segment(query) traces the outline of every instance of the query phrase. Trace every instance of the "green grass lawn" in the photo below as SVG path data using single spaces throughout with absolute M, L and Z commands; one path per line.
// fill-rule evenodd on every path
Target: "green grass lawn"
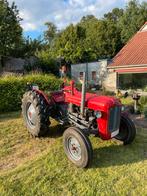
M 16 113 L 11 113 L 4 115 L 0 115 L 0 195 L 20 196 L 27 195 L 46 195 L 50 196 L 55 195 L 65 195 L 87 195 L 133 195 L 147 195 L 147 130 L 143 129 L 138 129 L 136 140 L 131 145 L 125 146 L 116 141 L 103 141 L 100 139 L 92 136 L 91 139 L 94 151 L 94 157 L 92 166 L 88 169 L 79 169 L 67 160 L 63 150 L 62 139 L 62 128 L 53 121 L 50 133 L 45 138 L 37 139 L 31 138 L 23 124 L 23 122 L 20 114 Z

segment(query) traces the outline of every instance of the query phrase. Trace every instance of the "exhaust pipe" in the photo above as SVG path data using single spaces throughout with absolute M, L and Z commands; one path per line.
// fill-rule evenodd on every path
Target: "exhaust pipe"
M 81 103 L 81 107 L 80 109 L 81 111 L 80 110 L 82 117 L 84 117 L 84 113 L 85 103 L 86 89 L 86 74 L 84 71 L 83 76 L 82 90 Z

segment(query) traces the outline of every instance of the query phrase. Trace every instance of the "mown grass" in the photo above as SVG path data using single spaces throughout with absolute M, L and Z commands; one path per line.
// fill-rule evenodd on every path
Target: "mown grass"
M 94 157 L 92 166 L 88 169 L 79 169 L 67 160 L 63 150 L 62 139 L 62 128 L 53 121 L 50 133 L 46 137 L 38 139 L 31 138 L 28 134 L 24 126 L 20 113 L 12 113 L 14 114 L 2 115 L 0 117 L 0 195 L 17 195 L 15 196 L 24 195 L 50 195 L 48 196 L 57 195 L 100 195 L 147 195 L 147 138 L 146 129 L 138 129 L 137 137 L 131 145 L 125 146 L 115 141 L 103 141 L 100 139 L 95 137 L 91 137 L 94 151 Z

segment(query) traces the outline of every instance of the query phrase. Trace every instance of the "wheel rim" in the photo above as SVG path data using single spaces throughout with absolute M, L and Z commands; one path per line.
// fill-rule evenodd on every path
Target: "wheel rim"
M 79 141 L 74 137 L 69 137 L 67 141 L 67 148 L 70 155 L 72 159 L 73 159 L 77 161 L 81 159 L 81 147 Z
M 34 104 L 29 103 L 27 108 L 26 117 L 27 115 L 27 120 L 30 126 L 35 126 L 36 122 L 36 111 L 33 105 Z

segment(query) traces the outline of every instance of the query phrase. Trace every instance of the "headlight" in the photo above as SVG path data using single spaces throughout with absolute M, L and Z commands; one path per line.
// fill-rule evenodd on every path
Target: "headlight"
M 97 118 L 101 118 L 102 116 L 102 112 L 100 111 L 96 111 L 95 114 Z

